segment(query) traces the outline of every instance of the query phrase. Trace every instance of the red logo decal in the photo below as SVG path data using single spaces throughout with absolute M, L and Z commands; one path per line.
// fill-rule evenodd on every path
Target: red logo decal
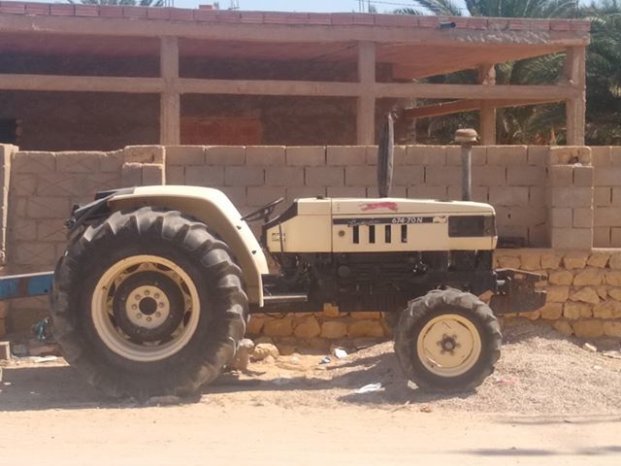
M 361 204 L 361 210 L 364 211 L 383 209 L 392 210 L 390 211 L 397 212 L 398 210 L 398 204 L 395 202 L 375 202 L 371 203 Z

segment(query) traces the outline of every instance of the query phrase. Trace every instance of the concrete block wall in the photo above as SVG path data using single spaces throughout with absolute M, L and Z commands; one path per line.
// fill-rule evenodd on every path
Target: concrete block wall
M 3 192 L 1 224 L 2 256 L 7 259 L 2 273 L 21 273 L 51 269 L 65 246 L 64 222 L 73 204 L 91 201 L 94 191 L 119 187 L 161 183 L 209 186 L 223 190 L 243 214 L 282 195 L 288 200 L 316 195 L 370 197 L 376 196 L 376 146 L 168 146 L 133 146 L 114 152 L 22 152 L 12 146 L 0 146 L 1 183 Z M 536 146 L 488 146 L 473 148 L 473 199 L 495 205 L 500 235 L 523 237 L 529 246 L 556 248 L 540 250 L 539 268 L 548 274 L 564 267 L 561 261 L 558 266 L 543 265 L 544 254 L 589 253 L 594 244 L 621 247 L 621 241 L 617 242 L 620 226 L 613 210 L 620 202 L 621 176 L 613 175 L 618 167 L 617 148 L 550 147 Z M 396 146 L 393 195 L 413 198 L 458 199 L 461 193 L 460 148 L 455 146 Z M 279 339 L 302 338 L 315 345 L 336 339 L 386 335 L 388 331 L 377 312 L 347 317 L 329 309 L 322 312 L 279 319 L 266 316 L 254 318 L 250 329 Z M 0 332 L 8 325 L 10 329 L 26 329 L 48 309 L 47 299 L 13 301 L 10 311 L 0 303 Z M 617 260 L 608 259 L 601 284 L 596 289 L 601 302 L 614 302 L 620 285 L 606 282 L 608 275 L 615 277 Z M 523 263 L 521 250 L 499 252 L 498 257 L 510 257 L 511 266 L 532 267 L 532 250 L 528 249 Z M 596 319 L 594 302 L 588 318 Z M 604 300 L 601 285 L 610 287 Z M 614 312 L 608 320 L 619 318 Z M 558 319 L 571 320 L 563 314 Z M 605 304 L 616 310 L 616 304 Z
M 621 247 L 621 147 L 600 146 L 591 148 L 593 155 L 594 179 L 594 245 L 600 247 Z

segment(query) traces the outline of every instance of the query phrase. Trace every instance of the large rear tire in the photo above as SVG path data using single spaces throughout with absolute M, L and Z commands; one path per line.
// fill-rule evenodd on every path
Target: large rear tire
M 395 331 L 395 352 L 406 376 L 424 390 L 465 391 L 473 389 L 481 384 L 494 371 L 494 365 L 500 356 L 501 336 L 499 324 L 489 306 L 472 294 L 453 289 L 433 290 L 426 295 L 410 301 L 407 307 L 402 313 Z
M 57 266 L 52 301 L 52 314 L 54 333 L 68 362 L 86 376 L 88 381 L 107 395 L 115 397 L 131 396 L 142 399 L 157 395 L 188 396 L 197 393 L 200 387 L 216 378 L 223 367 L 234 358 L 237 343 L 244 335 L 249 301 L 242 286 L 241 269 L 234 263 L 227 245 L 210 233 L 205 225 L 188 218 L 176 211 L 167 211 L 145 207 L 133 211 L 115 212 L 99 223 L 86 228 L 82 235 L 72 240 Z

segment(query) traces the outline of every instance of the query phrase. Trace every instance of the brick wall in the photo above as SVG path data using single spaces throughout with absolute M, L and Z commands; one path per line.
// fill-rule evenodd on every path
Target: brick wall
M 96 190 L 135 185 L 168 183 L 216 187 L 224 191 L 243 214 L 282 195 L 288 199 L 314 195 L 371 197 L 376 195 L 376 146 L 344 146 L 208 146 L 132 146 L 113 152 L 21 152 L 13 146 L 1 146 L 3 182 L 2 252 L 6 255 L 5 273 L 19 273 L 51 269 L 64 248 L 63 224 L 73 203 L 88 202 Z M 621 185 L 621 177 L 606 176 L 613 166 L 615 148 L 590 150 L 584 147 L 489 146 L 473 148 L 473 199 L 495 205 L 500 235 L 522 237 L 527 246 L 589 252 L 594 244 L 601 247 L 604 228 L 608 233 L 608 246 L 621 247 L 614 210 Z M 393 195 L 414 198 L 458 199 L 461 193 L 460 148 L 455 146 L 396 146 Z M 376 312 L 352 317 L 328 312 L 276 319 L 256 318 L 250 329 L 282 338 L 328 339 L 349 336 L 374 336 L 387 333 Z M 48 306 L 46 299 L 11 302 L 9 329 L 24 329 L 45 313 Z M 514 264 L 522 252 L 516 250 L 504 253 Z M 606 291 L 606 302 L 616 299 L 617 291 Z M 5 325 L 6 309 L 0 307 L 0 324 Z M 600 226 L 605 212 L 609 213 L 610 225 Z M 601 286 L 618 287 L 603 277 Z M 616 259 L 603 268 L 615 270 Z M 555 267 L 540 266 L 549 274 Z M 591 303 L 591 314 L 595 319 L 595 303 Z M 542 249 L 540 254 L 549 254 L 550 250 Z M 614 271 L 602 276 L 616 276 Z

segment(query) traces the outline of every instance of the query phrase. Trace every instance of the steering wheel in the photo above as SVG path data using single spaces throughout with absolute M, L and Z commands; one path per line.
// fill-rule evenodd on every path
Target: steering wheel
M 283 196 L 277 199 L 242 217 L 241 219 L 247 222 L 251 222 L 260 220 L 268 221 L 276 206 L 283 202 L 285 200 Z

